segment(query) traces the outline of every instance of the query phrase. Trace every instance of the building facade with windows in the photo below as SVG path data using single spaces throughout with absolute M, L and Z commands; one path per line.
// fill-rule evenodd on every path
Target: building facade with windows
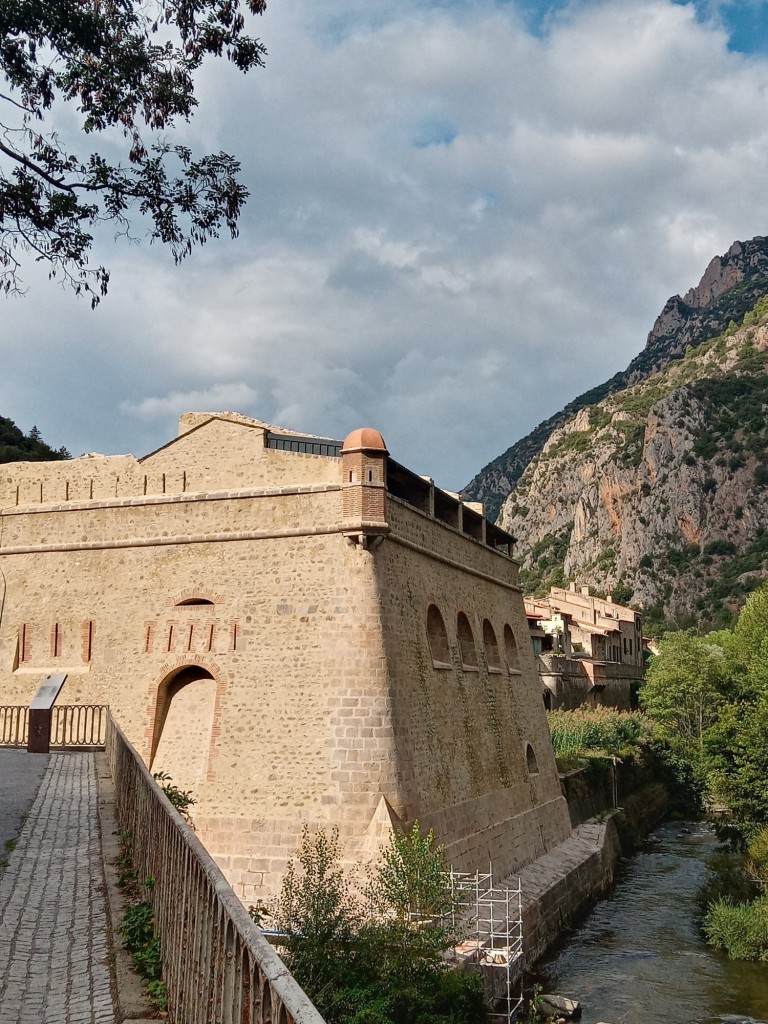
M 457 869 L 493 868 L 498 877 L 530 862 L 570 834 L 570 823 L 554 762 L 510 537 L 485 519 L 481 510 L 394 462 L 377 430 L 356 430 L 343 442 L 300 435 L 231 413 L 183 415 L 178 437 L 147 457 L 89 455 L 68 462 L 8 464 L 0 470 L 0 704 L 27 704 L 44 673 L 67 673 L 59 703 L 107 703 L 147 764 L 194 794 L 193 818 L 199 835 L 245 901 L 274 892 L 304 828 L 338 828 L 348 862 L 366 861 L 393 827 L 418 821 L 435 832 Z
M 573 709 L 585 704 L 593 706 L 602 704 L 626 710 L 633 706 L 637 691 L 643 679 L 645 663 L 641 616 L 635 610 L 615 603 L 610 599 L 591 596 L 587 587 L 578 590 L 573 583 L 568 589 L 552 587 L 548 596 L 541 598 L 525 598 L 525 606 L 531 642 L 538 666 L 545 706 L 549 709 Z

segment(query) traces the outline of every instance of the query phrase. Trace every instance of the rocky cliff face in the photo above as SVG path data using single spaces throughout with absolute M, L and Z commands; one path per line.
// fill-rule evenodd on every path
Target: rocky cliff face
M 648 336 L 645 347 L 623 372 L 573 400 L 559 413 L 544 422 L 483 469 L 462 492 L 464 499 L 485 502 L 489 516 L 494 518 L 530 462 L 542 449 L 553 431 L 567 423 L 578 410 L 592 407 L 610 395 L 639 382 L 660 371 L 672 361 L 682 359 L 687 349 L 701 345 L 724 331 L 732 321 L 739 323 L 760 297 L 768 292 L 768 237 L 757 237 L 745 242 L 734 242 L 728 252 L 711 260 L 698 285 L 683 296 L 675 295 L 668 300 Z
M 723 257 L 718 271 L 708 271 L 698 288 L 665 309 L 650 335 L 665 346 L 668 354 L 665 368 L 578 411 L 550 433 L 502 506 L 500 524 L 518 537 L 524 588 L 535 592 L 573 580 L 645 608 L 652 618 L 715 623 L 728 621 L 745 596 L 768 574 L 768 297 L 758 301 L 753 310 L 719 335 L 675 358 L 679 329 L 667 329 L 683 307 L 685 324 L 745 283 Z

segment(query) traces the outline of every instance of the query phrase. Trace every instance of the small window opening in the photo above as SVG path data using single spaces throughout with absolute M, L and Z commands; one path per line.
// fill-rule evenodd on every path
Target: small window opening
M 433 665 L 441 667 L 450 667 L 450 652 L 446 627 L 441 613 L 435 604 L 431 604 L 428 609 L 427 616 L 427 629 L 428 639 Z
M 61 631 L 59 623 L 55 623 L 52 630 L 51 637 L 51 655 L 54 659 L 60 657 L 61 653 Z
M 29 661 L 31 657 L 31 632 L 29 627 L 26 623 L 21 626 L 20 647 L 20 659 L 23 663 Z
M 83 647 L 82 654 L 84 662 L 88 663 L 92 660 L 93 648 L 93 639 L 94 625 L 92 619 L 84 624 L 83 633 Z
M 516 640 L 510 625 L 506 624 L 504 630 L 504 643 L 509 673 L 520 673 L 520 668 L 519 653 Z M 541 645 L 539 641 L 537 654 L 541 649 Z M 536 650 L 537 644 L 534 638 L 534 647 Z
M 194 597 L 192 598 L 185 599 L 176 603 L 175 607 L 202 606 L 207 606 L 214 607 L 214 602 L 208 599 L 200 597 Z
M 534 751 L 530 743 L 526 744 L 526 764 L 528 775 L 537 775 L 539 772 L 537 761 Z
M 463 612 L 459 612 L 457 619 L 457 631 L 462 667 L 472 669 L 478 668 L 478 658 L 474 638 L 468 618 Z
M 490 671 L 501 671 L 502 666 L 496 634 L 490 621 L 486 618 L 483 622 L 483 643 L 485 652 L 486 662 Z

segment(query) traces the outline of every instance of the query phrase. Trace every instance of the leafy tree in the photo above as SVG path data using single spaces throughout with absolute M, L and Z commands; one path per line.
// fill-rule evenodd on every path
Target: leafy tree
M 369 873 L 368 883 L 356 899 L 352 896 L 348 880 L 339 867 L 340 846 L 337 831 L 312 835 L 305 829 L 296 862 L 290 861 L 273 914 L 277 928 L 284 933 L 285 961 L 329 1024 L 485 1024 L 488 1018 L 478 974 L 448 971 L 441 955 L 454 941 L 442 921 L 457 907 L 446 870 L 443 848 L 436 844 L 433 833 L 422 837 L 417 823 L 409 833 L 395 834 Z M 260 908 L 252 916 L 261 917 Z
M 0 416 L 0 464 L 19 461 L 63 460 L 71 457 L 69 451 L 63 447 L 54 449 L 44 442 L 37 427 L 33 427 L 27 435 L 10 419 Z
M 223 153 L 194 157 L 189 148 L 169 141 L 163 134 L 180 118 L 188 121 L 195 109 L 194 75 L 207 56 L 225 57 L 244 72 L 263 63 L 264 45 L 247 35 L 239 0 L 5 0 L 0 6 L 0 70 L 6 85 L 0 92 L 0 286 L 6 293 L 21 291 L 19 272 L 25 254 L 48 265 L 50 276 L 62 276 L 78 293 L 88 292 L 94 307 L 107 290 L 109 271 L 88 261 L 96 224 L 108 221 L 125 235 L 130 229 L 129 212 L 146 219 L 150 237 L 167 244 L 177 262 L 225 226 L 234 237 L 247 190 L 237 181 L 238 161 Z M 77 109 L 84 146 L 73 149 L 54 125 L 54 111 L 66 103 Z M 243 0 L 252 13 L 263 13 L 266 0 Z M 108 154 L 122 136 L 123 157 L 114 161 Z M 101 148 L 87 146 L 84 140 L 101 136 Z
M 734 826 L 741 835 L 748 839 L 762 826 L 768 826 L 768 693 L 755 702 L 740 701 L 727 705 L 721 712 L 718 722 L 709 732 L 706 739 L 707 769 L 710 787 L 714 796 L 727 806 Z
M 453 944 L 453 936 L 444 924 L 458 908 L 458 903 L 451 889 L 443 850 L 436 842 L 432 831 L 422 837 L 417 821 L 409 833 L 394 832 L 371 872 L 366 892 L 369 916 L 368 937 L 377 948 L 382 972 L 400 981 L 417 976 L 428 970 L 441 966 L 442 953 Z
M 741 611 L 733 632 L 736 646 L 740 658 L 746 670 L 741 677 L 741 689 L 755 696 L 768 693 L 768 587 L 763 586 L 751 594 Z
M 710 639 L 700 637 L 691 632 L 681 632 L 665 633 L 659 644 L 659 654 L 651 660 L 644 685 L 638 698 L 645 712 L 658 723 L 662 735 L 673 745 L 682 746 L 695 757 L 702 750 L 704 732 L 716 721 L 719 708 L 723 702 L 722 694 L 726 663 L 724 648 Z
M 276 928 L 287 936 L 286 943 L 290 968 L 300 982 L 321 1006 L 332 1002 L 334 991 L 344 987 L 347 970 L 353 966 L 352 938 L 359 924 L 358 912 L 350 894 L 348 883 L 338 863 L 341 851 L 337 828 L 328 834 L 322 830 L 313 836 L 305 825 L 296 861 L 289 861 L 274 915 Z

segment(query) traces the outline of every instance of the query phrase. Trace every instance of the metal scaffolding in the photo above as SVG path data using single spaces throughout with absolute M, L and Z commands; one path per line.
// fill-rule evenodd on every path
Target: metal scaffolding
M 511 1024 L 523 1006 L 523 946 L 522 893 L 519 877 L 516 887 L 505 880 L 504 884 L 494 884 L 492 871 L 468 873 L 450 870 L 452 890 L 458 898 L 461 908 L 452 923 L 456 931 L 461 930 L 467 937 L 455 950 L 457 958 L 480 965 L 493 998 L 494 1009 L 490 1019 L 499 1024 Z

